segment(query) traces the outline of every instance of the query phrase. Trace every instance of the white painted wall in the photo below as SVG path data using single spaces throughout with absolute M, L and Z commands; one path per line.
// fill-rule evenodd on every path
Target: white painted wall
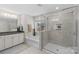
M 25 15 L 21 15 L 21 19 L 19 20 L 22 22 L 20 22 L 23 27 L 23 29 L 26 35 L 28 34 L 28 29 L 27 25 L 30 24 L 31 24 L 33 29 L 34 25 L 33 27 L 34 23 L 33 25 L 33 17 L 31 16 Z

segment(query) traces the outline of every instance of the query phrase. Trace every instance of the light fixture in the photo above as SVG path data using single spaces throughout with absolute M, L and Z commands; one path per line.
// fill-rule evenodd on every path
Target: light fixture
M 12 14 L 4 12 L 2 12 L 1 15 L 6 17 L 13 18 L 17 18 L 17 15 Z
M 60 7 L 56 7 L 56 10 L 60 9 L 58 8 Z

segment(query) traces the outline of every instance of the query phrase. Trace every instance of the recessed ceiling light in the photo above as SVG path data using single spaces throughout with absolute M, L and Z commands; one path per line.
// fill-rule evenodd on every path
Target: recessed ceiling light
M 60 7 L 56 7 L 56 10 L 60 9 L 58 8 Z

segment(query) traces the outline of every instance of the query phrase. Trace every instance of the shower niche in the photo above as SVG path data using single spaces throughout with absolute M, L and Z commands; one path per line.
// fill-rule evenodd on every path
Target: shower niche
M 62 30 L 62 24 L 55 24 L 53 28 L 55 29 L 53 30 Z

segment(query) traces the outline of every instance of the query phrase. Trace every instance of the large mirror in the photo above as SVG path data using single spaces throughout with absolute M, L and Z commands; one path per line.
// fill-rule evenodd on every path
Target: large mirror
M 18 17 L 17 19 L 18 16 L 14 14 L 4 12 L 0 12 L 0 32 L 8 32 L 13 31 L 17 31 L 17 27 Z

